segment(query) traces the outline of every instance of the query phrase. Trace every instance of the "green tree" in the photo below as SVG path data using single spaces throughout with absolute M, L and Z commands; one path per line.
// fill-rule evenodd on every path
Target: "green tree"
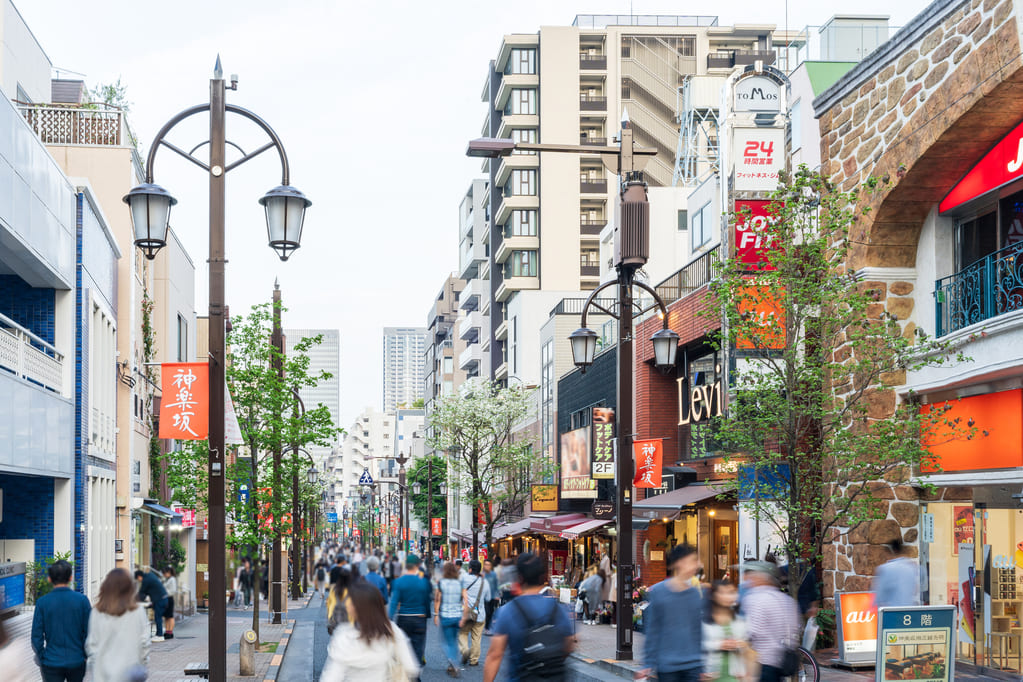
M 740 475 L 724 484 L 730 495 L 744 502 L 752 516 L 773 530 L 790 565 L 789 590 L 794 596 L 805 574 L 821 561 L 828 546 L 843 533 L 887 516 L 888 504 L 873 495 L 878 486 L 902 484 L 929 459 L 919 434 L 943 421 L 942 409 L 924 415 L 913 399 L 899 401 L 895 389 L 906 382 L 906 371 L 949 361 L 949 349 L 886 312 L 881 293 L 846 270 L 857 207 L 856 192 L 839 192 L 827 179 L 803 166 L 780 183 L 769 209 L 771 217 L 761 231 L 765 246 L 760 263 L 753 265 L 733 259 L 722 263 L 712 288 L 725 323 L 716 345 L 729 348 L 735 360 L 729 377 L 727 413 L 713 421 L 711 429 L 722 453 L 733 453 Z M 860 191 L 871 192 L 877 187 L 873 181 Z
M 528 498 L 532 481 L 550 472 L 546 458 L 535 458 L 533 450 L 534 441 L 530 437 L 516 436 L 516 431 L 535 418 L 534 391 L 519 385 L 503 388 L 497 384 L 482 380 L 471 380 L 464 383 L 457 392 L 440 398 L 429 418 L 432 434 L 428 441 L 430 446 L 439 451 L 451 453 L 447 468 L 449 489 L 461 491 L 462 499 L 472 511 L 474 526 L 482 528 L 488 547 L 492 544 L 494 526 L 510 514 L 519 513 Z M 478 547 L 474 540 L 473 555 L 477 555 Z M 477 522 L 478 515 L 482 517 L 482 524 Z
M 447 462 L 444 457 L 435 454 L 415 460 L 412 465 L 407 478 L 410 487 L 420 484 L 421 493 L 410 493 L 412 514 L 427 529 L 428 537 L 431 531 L 431 517 L 446 519 L 446 494 L 440 493 L 440 487 L 447 481 Z M 428 503 L 432 490 L 432 497 L 431 505 L 428 511 Z M 429 475 L 432 461 L 432 482 Z

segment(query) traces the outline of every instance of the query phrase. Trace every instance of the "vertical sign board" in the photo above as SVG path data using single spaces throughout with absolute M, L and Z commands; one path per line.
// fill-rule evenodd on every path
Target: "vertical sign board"
M 26 589 L 26 563 L 20 562 L 0 564 L 0 613 L 4 613 L 19 607 L 25 603 Z
M 877 631 L 878 626 L 877 609 L 873 594 L 869 592 L 850 592 L 836 594 L 836 619 L 838 639 L 838 662 L 846 666 L 873 665 L 876 659 Z
M 439 537 L 443 535 L 443 517 L 431 517 L 431 535 L 434 537 Z
M 615 476 L 615 470 L 613 450 L 614 436 L 614 410 L 606 407 L 593 407 L 592 412 L 592 479 L 608 479 L 613 480 Z
M 911 679 L 926 682 L 954 682 L 956 628 L 955 605 L 938 606 L 882 607 L 879 611 L 879 619 L 875 675 L 876 682 Z
M 733 133 L 732 164 L 734 175 L 733 190 L 743 192 L 770 192 L 776 190 L 779 179 L 779 172 L 785 168 L 785 128 L 756 127 L 754 128 L 735 128 Z
M 564 499 L 596 499 L 597 494 L 596 483 L 591 476 L 590 457 L 590 427 L 582 427 L 560 435 L 560 470 L 561 484 L 560 497 Z

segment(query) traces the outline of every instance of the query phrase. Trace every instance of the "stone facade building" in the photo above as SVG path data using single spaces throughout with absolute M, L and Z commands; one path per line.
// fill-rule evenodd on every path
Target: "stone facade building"
M 1018 153 L 1023 132 L 1023 59 L 1020 51 L 1023 22 L 1019 5 L 1009 0 L 936 0 L 897 34 L 813 102 L 820 123 L 822 171 L 844 190 L 855 190 L 872 177 L 882 181 L 873 188 L 858 190 L 869 212 L 859 215 L 849 237 L 854 241 L 846 267 L 877 294 L 878 310 L 896 315 L 908 336 L 920 331 L 945 341 L 969 359 L 905 373 L 903 385 L 872 403 L 871 417 L 886 418 L 901 400 L 919 401 L 922 411 L 941 404 L 977 431 L 969 438 L 954 438 L 930 447 L 941 463 L 941 473 L 915 472 L 910 485 L 877 484 L 874 493 L 887 518 L 839 535 L 824 561 L 824 595 L 829 605 L 837 593 L 868 590 L 877 565 L 889 558 L 881 543 L 900 535 L 920 561 L 922 598 L 929 604 L 960 604 L 959 661 L 994 676 L 995 669 L 1020 675 L 1020 664 L 997 658 L 1002 644 L 1016 656 L 1021 647 L 1018 591 L 1023 575 L 1023 516 L 1016 499 L 1023 484 L 1023 361 L 1018 350 L 1023 339 L 1023 169 Z M 937 486 L 933 493 L 924 493 L 924 481 Z

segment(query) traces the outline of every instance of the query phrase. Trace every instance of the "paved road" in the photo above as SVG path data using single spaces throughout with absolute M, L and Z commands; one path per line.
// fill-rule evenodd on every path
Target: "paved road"
M 326 630 L 326 607 L 319 597 L 313 596 L 308 608 L 289 611 L 288 617 L 296 620 L 296 630 L 281 669 L 277 682 L 313 682 L 319 679 L 326 661 L 328 638 Z M 440 630 L 431 621 L 428 628 L 426 653 L 427 664 L 421 675 L 422 682 L 433 682 L 450 679 L 446 673 L 447 663 L 444 655 Z M 475 667 L 466 666 L 462 673 L 462 680 L 482 681 L 482 665 L 489 643 L 489 637 L 483 637 L 480 665 Z

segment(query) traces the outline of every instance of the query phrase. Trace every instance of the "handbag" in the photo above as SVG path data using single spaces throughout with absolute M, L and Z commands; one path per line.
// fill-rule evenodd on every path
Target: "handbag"
M 388 661 L 387 670 L 387 678 L 388 682 L 408 682 L 408 677 L 398 655 L 397 647 L 399 646 L 397 637 L 392 637 L 392 646 L 391 655 Z
M 475 601 L 471 608 L 464 604 L 463 605 L 463 611 L 462 620 L 466 623 L 475 622 L 477 619 L 477 611 L 482 594 L 482 590 L 483 586 L 482 584 Z M 467 588 L 470 589 L 481 579 L 478 576 L 477 579 Z

